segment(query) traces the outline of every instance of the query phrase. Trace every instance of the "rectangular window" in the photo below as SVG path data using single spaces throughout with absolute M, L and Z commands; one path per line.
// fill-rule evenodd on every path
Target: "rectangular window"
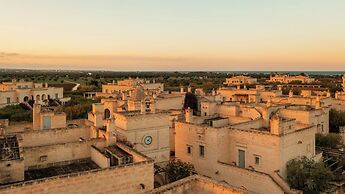
M 47 161 L 47 155 L 42 155 L 44 156 L 40 156 L 39 161 L 42 162 Z
M 238 151 L 238 166 L 242 168 L 245 168 L 245 151 L 240 149 Z
M 307 146 L 307 152 L 309 153 L 311 150 L 311 145 L 309 143 Z
M 187 146 L 187 152 L 188 154 L 192 154 L 192 147 L 188 145 Z
M 256 165 L 260 165 L 261 162 L 260 159 L 261 161 L 260 157 L 261 156 L 255 156 L 255 163 Z
M 60 98 L 59 97 L 58 93 L 56 93 L 55 96 L 56 99 Z
M 11 102 L 11 98 L 9 97 L 7 97 L 7 104 L 10 104 Z
M 200 157 L 204 157 L 205 153 L 205 149 L 203 145 L 199 145 L 199 155 Z

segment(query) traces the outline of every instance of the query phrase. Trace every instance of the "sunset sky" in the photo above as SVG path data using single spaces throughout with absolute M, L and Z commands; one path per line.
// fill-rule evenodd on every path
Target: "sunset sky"
M 345 0 L 0 0 L 0 68 L 81 69 L 128 70 L 265 70 L 345 70 Z

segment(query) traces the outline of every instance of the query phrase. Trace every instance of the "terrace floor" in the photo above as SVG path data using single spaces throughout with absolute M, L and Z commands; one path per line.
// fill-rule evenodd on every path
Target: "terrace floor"
M 56 166 L 52 166 L 45 168 L 36 169 L 32 169 L 25 171 L 25 181 L 33 180 L 38 179 L 44 178 L 61 175 L 79 172 L 87 171 L 100 168 L 99 167 L 99 166 L 89 159 L 85 159 L 87 160 L 81 160 L 67 164 L 63 165 Z

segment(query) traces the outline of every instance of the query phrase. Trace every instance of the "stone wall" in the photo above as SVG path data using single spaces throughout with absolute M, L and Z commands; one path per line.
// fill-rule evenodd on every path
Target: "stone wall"
M 24 162 L 23 158 L 21 158 L 17 160 L 1 161 L 0 162 L 0 184 L 4 184 L 14 182 L 20 181 L 24 180 Z
M 110 158 L 105 156 L 97 147 L 93 146 L 91 146 L 91 160 L 96 163 L 99 167 L 103 168 L 107 168 L 110 167 Z
M 242 169 L 238 167 L 224 163 L 219 162 L 217 166 L 219 173 L 220 174 L 214 175 L 214 178 L 219 181 L 225 181 L 232 185 L 257 193 L 264 194 L 270 193 L 279 194 L 284 194 L 284 190 L 267 174 L 251 170 L 246 169 Z
M 63 193 L 74 194 L 120 194 L 139 193 L 151 190 L 153 189 L 153 165 L 152 161 L 146 161 L 123 166 L 113 167 L 105 169 L 98 169 L 85 172 L 53 177 L 49 178 L 2 186 L 0 186 L 0 194 L 11 194 L 15 193 L 26 194 L 38 193 L 43 194 L 59 194 Z
M 90 137 L 90 133 L 87 128 L 83 127 L 78 127 L 74 128 L 62 128 L 56 129 L 34 130 L 29 130 L 22 133 L 20 133 L 22 137 L 23 141 L 22 146 L 25 147 L 29 147 L 48 145 L 61 143 L 65 143 L 79 141 L 80 138 L 87 139 L 91 138 Z
M 234 188 L 234 187 L 226 184 L 222 184 L 218 182 L 208 178 L 198 175 L 194 175 L 163 186 L 153 190 L 146 193 L 144 194 L 187 194 L 185 193 L 192 194 L 221 194 L 219 193 L 226 194 L 239 194 L 248 193 L 238 188 Z
M 345 100 L 332 99 L 332 108 L 339 111 L 345 111 Z
M 55 163 L 60 162 L 81 159 L 86 158 L 90 158 L 91 154 L 91 145 L 95 145 L 97 147 L 105 147 L 105 141 L 101 139 L 92 139 L 86 141 L 56 144 L 45 146 L 28 147 L 24 147 L 23 149 L 25 168 L 38 166 L 43 167 L 51 163 Z

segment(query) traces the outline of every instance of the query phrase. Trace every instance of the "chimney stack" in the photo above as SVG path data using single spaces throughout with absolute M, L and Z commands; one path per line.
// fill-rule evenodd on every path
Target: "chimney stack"
M 193 120 L 193 111 L 192 108 L 191 110 L 189 106 L 188 109 L 185 110 L 185 118 L 187 123 L 191 123 Z
M 191 86 L 188 86 L 188 89 L 187 89 L 190 94 L 192 91 L 192 90 Z
M 145 102 L 143 99 L 141 102 L 141 114 L 144 114 L 146 111 Z

